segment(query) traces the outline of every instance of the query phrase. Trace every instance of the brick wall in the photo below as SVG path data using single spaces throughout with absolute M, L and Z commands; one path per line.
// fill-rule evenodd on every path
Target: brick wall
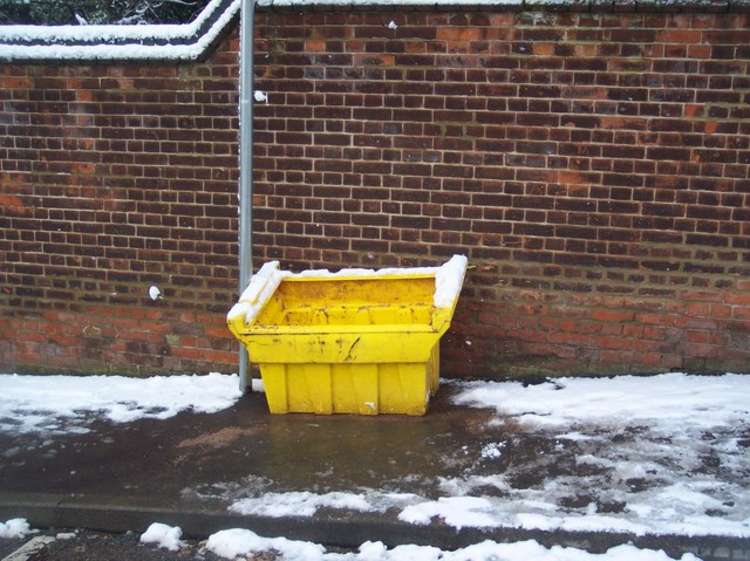
M 454 323 L 443 344 L 443 369 L 448 375 L 493 377 L 530 374 L 653 372 L 667 370 L 748 370 L 750 349 L 750 17 L 742 13 L 603 13 L 476 11 L 399 11 L 262 11 L 258 16 L 257 87 L 268 93 L 268 104 L 256 104 L 255 263 L 277 258 L 290 268 L 435 264 L 456 252 L 468 254 L 472 266 Z M 5 368 L 152 372 L 235 370 L 235 347 L 222 323 L 236 289 L 236 30 L 201 64 L 0 65 L 0 201 L 0 251 L 4 259 L 0 363 Z M 146 294 L 151 283 L 160 286 L 166 298 L 153 303 Z
M 0 260 L 0 284 L 3 288 L 0 328 L 0 364 L 4 370 L 101 371 L 128 373 L 236 371 L 237 349 L 225 327 L 224 314 L 234 301 L 237 284 L 237 37 L 232 32 L 203 63 L 0 64 Z M 147 293 L 153 284 L 161 288 L 164 298 L 153 302 Z

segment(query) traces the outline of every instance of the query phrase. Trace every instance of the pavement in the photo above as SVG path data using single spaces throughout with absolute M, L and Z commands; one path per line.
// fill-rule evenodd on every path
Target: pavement
M 662 549 L 675 559 L 688 551 L 706 560 L 750 560 L 750 539 L 715 536 L 635 535 L 624 532 L 582 532 L 530 530 L 510 527 L 457 529 L 435 520 L 426 526 L 401 522 L 392 508 L 381 513 L 321 509 L 313 517 L 244 515 L 228 510 L 228 505 L 239 498 L 270 492 L 308 491 L 320 493 L 373 489 L 415 493 L 425 497 L 439 497 L 438 482 L 472 473 L 480 476 L 485 468 L 467 450 L 477 450 L 488 444 L 512 438 L 515 443 L 509 461 L 514 464 L 513 485 L 531 486 L 559 475 L 575 463 L 576 447 L 563 447 L 538 433 L 526 432 L 512 422 L 492 422 L 494 411 L 452 405 L 449 399 L 452 387 L 442 387 L 425 417 L 380 416 L 376 417 L 291 415 L 269 416 L 263 394 L 251 393 L 223 412 L 209 414 L 182 413 L 166 420 L 143 419 L 118 425 L 92 417 L 87 434 L 0 433 L 0 520 L 23 516 L 36 528 L 81 528 L 111 532 L 142 532 L 152 521 L 181 526 L 186 536 L 199 539 L 225 528 L 248 528 L 261 535 L 313 541 L 330 547 L 355 548 L 367 540 L 380 540 L 390 546 L 413 542 L 452 550 L 487 539 L 503 542 L 533 539 L 546 546 L 573 546 L 597 553 L 627 542 L 648 549 Z

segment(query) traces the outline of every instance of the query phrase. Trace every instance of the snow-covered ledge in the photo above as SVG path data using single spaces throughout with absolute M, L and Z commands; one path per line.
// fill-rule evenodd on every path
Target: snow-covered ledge
M 211 0 L 199 15 L 192 22 L 184 24 L 132 25 L 66 25 L 62 26 L 0 25 L 0 61 L 41 60 L 198 60 L 216 40 L 235 15 L 239 12 L 240 0 Z

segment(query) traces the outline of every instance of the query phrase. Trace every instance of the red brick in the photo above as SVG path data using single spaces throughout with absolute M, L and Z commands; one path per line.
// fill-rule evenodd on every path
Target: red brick
M 304 47 L 306 51 L 311 52 L 325 52 L 327 48 L 326 41 L 322 40 L 316 40 L 312 39 L 307 41 L 306 39 Z
M 750 293 L 746 293 L 727 291 L 724 294 L 723 302 L 730 305 L 739 305 L 743 306 L 750 305 Z
M 455 42 L 466 42 L 479 40 L 482 35 L 482 28 L 469 28 L 447 27 L 441 27 L 437 29 L 437 39 L 439 40 Z
M 645 324 L 662 325 L 673 325 L 675 319 L 670 316 L 659 314 L 641 313 L 636 315 L 636 320 L 641 322 Z
M 668 43 L 685 43 L 689 44 L 696 43 L 700 43 L 701 39 L 701 31 L 679 30 L 670 30 L 659 33 L 656 38 L 656 41 Z
M 625 310 L 605 309 L 601 309 L 597 310 L 594 310 L 591 314 L 592 319 L 599 321 L 612 322 L 624 322 L 633 320 L 635 315 L 634 312 Z

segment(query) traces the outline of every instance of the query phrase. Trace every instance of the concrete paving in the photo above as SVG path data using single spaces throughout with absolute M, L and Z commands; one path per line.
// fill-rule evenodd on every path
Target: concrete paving
M 467 451 L 515 435 L 514 462 L 528 462 L 528 469 L 515 469 L 514 485 L 533 485 L 556 471 L 569 469 L 576 449 L 563 449 L 535 434 L 525 434 L 510 421 L 491 424 L 492 411 L 454 406 L 449 403 L 450 386 L 442 389 L 425 417 L 382 416 L 375 418 L 351 416 L 268 415 L 263 394 L 250 394 L 228 409 L 216 414 L 183 413 L 167 420 L 143 420 L 119 425 L 93 419 L 88 433 L 53 435 L 0 433 L 0 450 L 5 451 L 0 462 L 0 521 L 20 515 L 37 527 L 85 528 L 115 532 L 142 531 L 153 521 L 182 526 L 186 536 L 201 538 L 221 529 L 243 526 L 263 535 L 309 540 L 330 546 L 355 547 L 367 540 L 381 540 L 390 546 L 406 543 L 428 544 L 452 549 L 487 539 L 503 541 L 534 539 L 545 545 L 569 545 L 599 552 L 623 543 L 664 550 L 675 558 L 690 551 L 705 559 L 750 559 L 750 540 L 737 538 L 668 536 L 637 536 L 621 533 L 543 531 L 506 528 L 456 530 L 437 521 L 423 527 L 401 522 L 392 508 L 382 513 L 323 510 L 311 517 L 240 515 L 226 509 L 233 500 L 258 493 L 294 491 L 328 492 L 373 489 L 415 493 L 425 497 L 438 497 L 437 480 L 463 475 L 469 470 L 481 475 L 483 468 Z M 536 460 L 542 453 L 546 459 L 542 469 Z

